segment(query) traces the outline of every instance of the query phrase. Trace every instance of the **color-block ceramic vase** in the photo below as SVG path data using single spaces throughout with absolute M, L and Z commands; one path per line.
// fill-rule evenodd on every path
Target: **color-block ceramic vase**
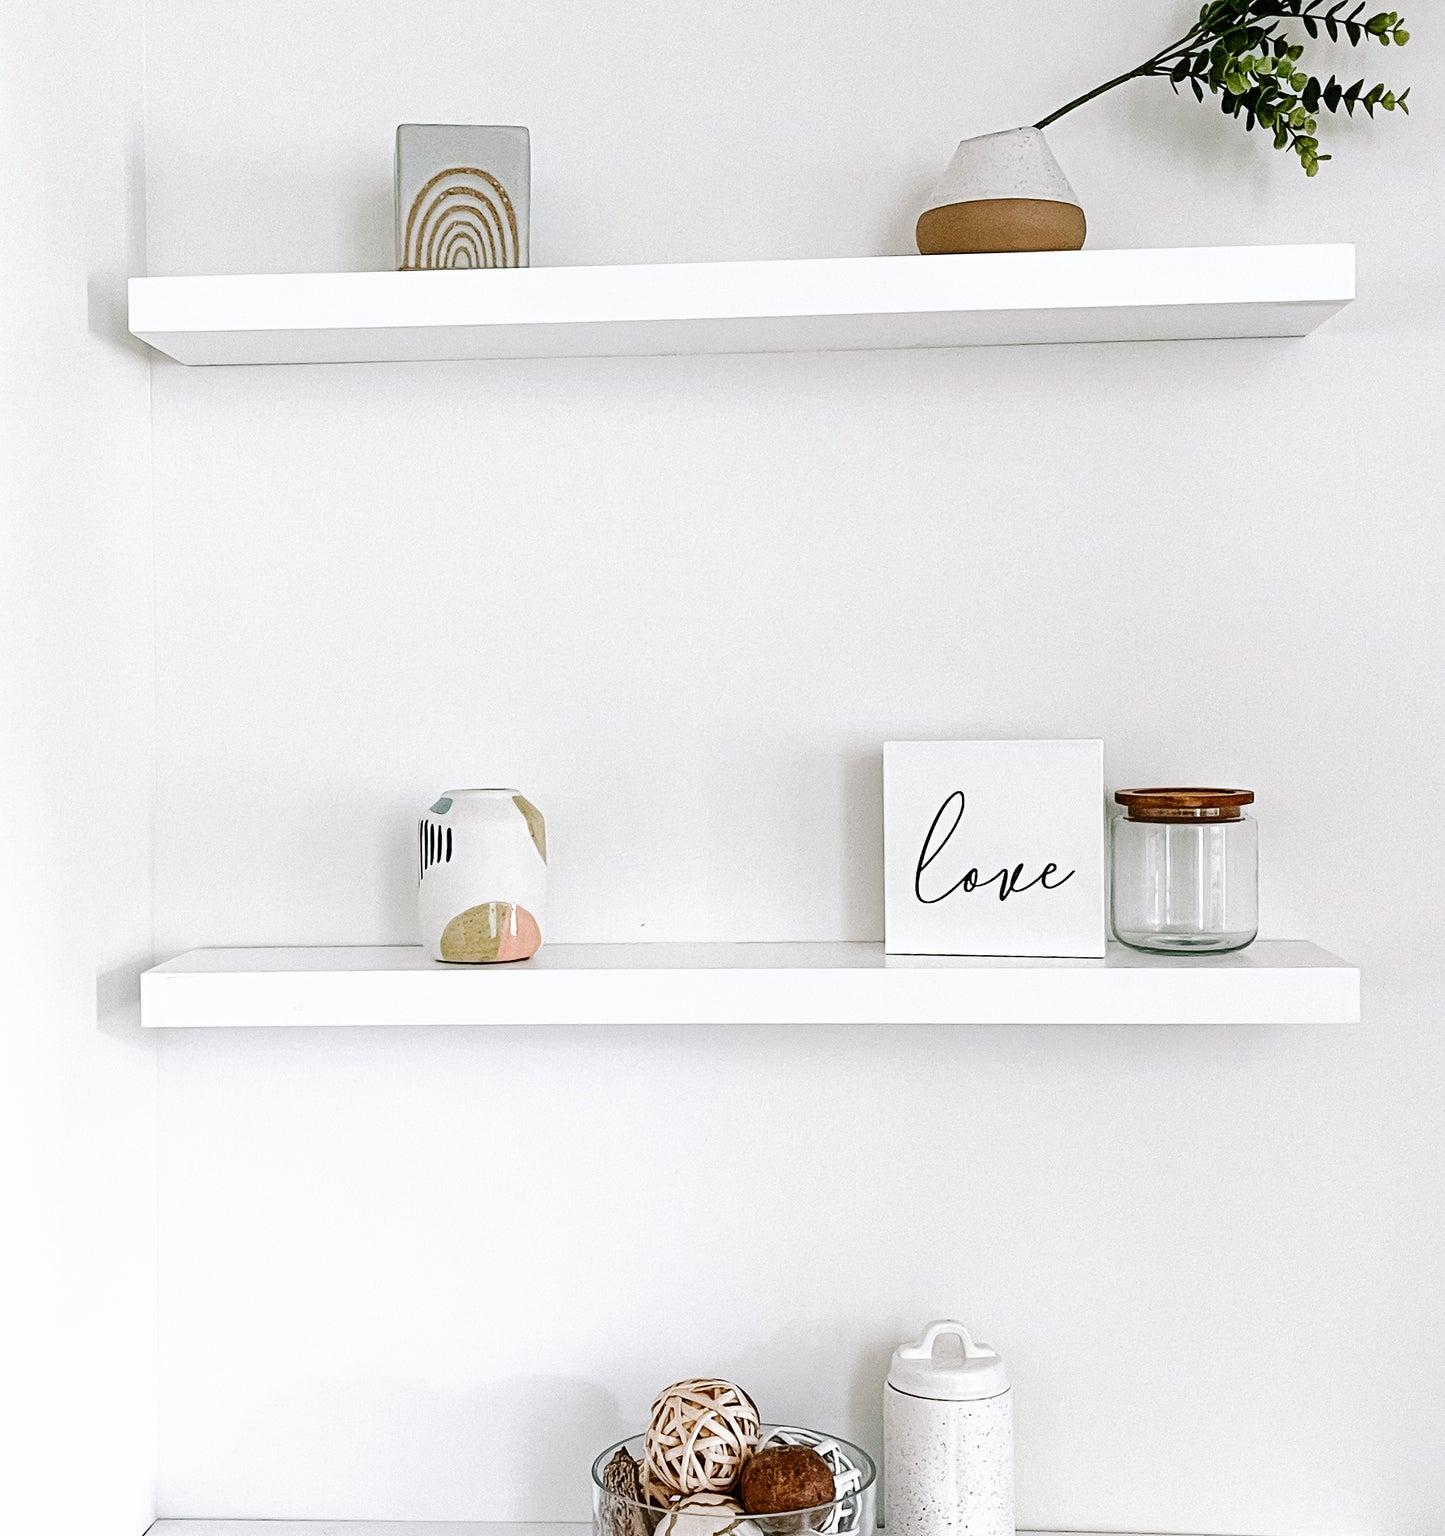
M 397 128 L 395 163 L 396 255 L 398 270 L 517 268 L 529 265 L 530 144 L 527 127 L 404 123 Z
M 464 963 L 496 963 L 530 958 L 542 943 L 547 873 L 545 822 L 540 812 L 523 796 L 511 788 L 450 790 L 438 798 L 418 825 L 419 909 L 422 942 L 434 960 Z
M 1082 207 L 1038 128 L 1025 127 L 963 140 L 917 223 L 917 241 L 921 254 L 1004 252 L 1078 249 L 1083 245 L 1087 227 Z

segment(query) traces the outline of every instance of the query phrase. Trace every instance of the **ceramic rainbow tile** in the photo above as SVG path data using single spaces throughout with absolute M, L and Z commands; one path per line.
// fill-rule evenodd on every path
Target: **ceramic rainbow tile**
M 397 127 L 395 164 L 397 269 L 401 270 L 515 268 L 529 265 L 530 157 L 529 130 L 525 127 L 428 124 L 402 124 Z

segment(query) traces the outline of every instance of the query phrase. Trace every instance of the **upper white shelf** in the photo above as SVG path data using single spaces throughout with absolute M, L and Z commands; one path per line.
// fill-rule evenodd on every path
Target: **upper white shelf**
M 507 270 L 134 278 L 129 282 L 130 330 L 153 347 L 187 365 L 257 364 L 834 350 L 1305 335 L 1354 298 L 1354 246 L 1299 245 L 611 266 Z
M 1159 957 L 1111 945 L 1105 960 L 961 959 L 885 955 L 877 943 L 643 944 L 547 945 L 530 961 L 492 967 L 435 963 L 418 947 L 199 949 L 182 955 L 142 975 L 142 1023 L 148 1027 L 800 1023 L 1354 1023 L 1360 1016 L 1359 970 L 1307 942 L 1275 940 L 1222 956 Z

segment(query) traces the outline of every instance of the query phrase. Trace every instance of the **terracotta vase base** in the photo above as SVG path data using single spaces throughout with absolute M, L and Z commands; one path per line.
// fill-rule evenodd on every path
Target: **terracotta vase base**
M 916 231 L 918 248 L 922 254 L 996 253 L 1079 249 L 1085 243 L 1086 225 L 1083 209 L 1074 203 L 1028 198 L 1001 198 L 952 203 L 928 209 L 919 217 Z

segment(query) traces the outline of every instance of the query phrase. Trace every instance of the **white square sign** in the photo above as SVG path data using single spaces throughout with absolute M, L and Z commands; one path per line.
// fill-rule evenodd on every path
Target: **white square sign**
M 1103 744 L 1096 740 L 1044 741 L 892 742 L 884 746 L 885 904 L 886 951 L 891 954 L 1100 957 L 1106 953 Z

